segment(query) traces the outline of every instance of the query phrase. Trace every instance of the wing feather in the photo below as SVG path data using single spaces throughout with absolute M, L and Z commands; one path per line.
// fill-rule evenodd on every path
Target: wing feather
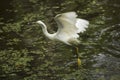
M 62 40 L 65 41 L 66 41 L 73 38 L 75 39 L 79 37 L 80 36 L 76 33 L 79 33 L 85 31 L 85 28 L 87 28 L 89 23 L 88 22 L 88 21 L 81 19 L 77 18 L 77 14 L 74 12 L 66 12 L 68 13 L 58 14 L 55 18 L 56 21 L 58 25 L 57 37 L 56 35 L 57 38 Z
M 78 29 L 77 31 L 78 33 L 83 32 L 86 30 L 87 27 L 88 29 L 89 21 L 83 19 L 77 18 L 76 24 L 75 24 Z

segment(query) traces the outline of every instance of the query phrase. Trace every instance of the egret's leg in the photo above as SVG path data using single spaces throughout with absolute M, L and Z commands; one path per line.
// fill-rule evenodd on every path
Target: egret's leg
M 78 51 L 78 47 L 76 47 L 76 54 L 78 58 L 79 56 Z
M 76 51 L 77 59 L 78 66 L 82 65 L 81 64 L 81 61 L 79 57 L 78 51 L 78 47 L 76 47 Z

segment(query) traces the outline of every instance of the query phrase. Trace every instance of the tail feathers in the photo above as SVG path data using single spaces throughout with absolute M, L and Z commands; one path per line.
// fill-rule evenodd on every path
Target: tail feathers
M 81 43 L 80 42 L 77 38 L 71 38 L 73 39 L 69 39 L 68 42 L 70 45 L 75 45 L 76 46 Z

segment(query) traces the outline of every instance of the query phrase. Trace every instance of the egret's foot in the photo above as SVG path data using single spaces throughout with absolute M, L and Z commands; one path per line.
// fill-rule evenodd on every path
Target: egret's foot
M 78 66 L 78 68 L 81 64 L 81 61 L 79 57 L 77 60 Z

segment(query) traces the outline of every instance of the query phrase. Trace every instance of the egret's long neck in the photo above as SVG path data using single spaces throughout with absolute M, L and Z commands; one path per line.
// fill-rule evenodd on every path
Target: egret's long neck
M 48 39 L 53 39 L 53 37 L 54 39 L 53 34 L 48 33 L 47 28 L 47 26 L 42 22 L 38 22 L 42 28 L 42 30 L 46 37 L 50 38 Z

